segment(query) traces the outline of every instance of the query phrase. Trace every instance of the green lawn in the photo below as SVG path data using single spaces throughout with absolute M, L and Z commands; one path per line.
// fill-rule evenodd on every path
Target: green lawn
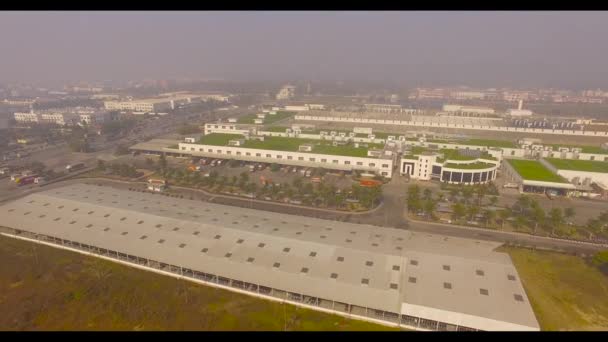
M 0 236 L 0 256 L 2 263 L 0 270 L 0 330 L 21 331 L 109 330 L 118 331 L 144 330 L 151 331 L 167 330 L 228 331 L 280 331 L 329 330 L 352 331 L 393 330 L 397 329 L 270 301 L 173 278 L 95 258 L 67 251 Z
M 563 177 L 553 173 L 543 165 L 539 162 L 534 160 L 526 160 L 506 159 L 507 162 L 516 170 L 523 179 L 527 180 L 531 180 L 548 182 L 563 183 L 568 183 Z
M 513 262 L 516 267 L 542 330 L 556 331 L 561 330 L 608 330 L 608 277 L 601 273 L 598 269 L 587 264 L 582 258 L 564 254 L 515 248 L 501 247 L 501 250 L 509 253 Z
M 241 139 L 245 138 L 241 135 L 237 134 L 211 133 L 202 137 L 199 141 L 199 144 L 219 146 L 227 146 L 229 141 L 235 139 Z
M 594 172 L 608 173 L 608 162 L 600 161 L 578 160 L 561 159 L 553 158 L 545 158 L 547 161 L 558 169 L 583 171 Z

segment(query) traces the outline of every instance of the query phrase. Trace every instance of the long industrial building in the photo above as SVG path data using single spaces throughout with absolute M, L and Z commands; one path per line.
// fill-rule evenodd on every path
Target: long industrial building
M 3 234 L 81 251 L 215 286 L 356 318 L 415 329 L 464 331 L 477 330 L 517 330 L 538 331 L 539 327 L 517 272 L 507 254 L 493 251 L 500 243 L 439 236 L 396 229 L 323 220 L 227 206 L 93 185 L 77 184 L 29 195 L 0 207 Z

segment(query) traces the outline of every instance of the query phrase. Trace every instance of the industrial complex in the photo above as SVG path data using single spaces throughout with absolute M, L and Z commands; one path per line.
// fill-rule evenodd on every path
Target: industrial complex
M 539 327 L 517 272 L 507 254 L 493 251 L 500 243 L 414 233 L 410 231 L 309 218 L 304 221 L 296 216 L 226 206 L 92 185 L 77 184 L 33 194 L 0 207 L 4 235 L 33 240 L 98 256 L 249 294 L 390 325 L 425 330 L 469 331 L 474 330 L 513 330 L 538 331 Z

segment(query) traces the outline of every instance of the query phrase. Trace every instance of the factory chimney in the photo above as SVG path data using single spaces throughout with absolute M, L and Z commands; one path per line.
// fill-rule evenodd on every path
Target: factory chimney
M 523 105 L 523 101 L 521 98 L 519 101 L 518 110 L 522 110 Z

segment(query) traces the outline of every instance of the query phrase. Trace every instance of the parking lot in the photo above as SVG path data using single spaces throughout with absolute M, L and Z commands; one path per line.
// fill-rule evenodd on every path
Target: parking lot
M 240 161 L 234 161 L 209 158 L 202 158 L 199 160 L 194 160 L 168 157 L 167 160 L 174 159 L 169 163 L 178 167 L 180 166 L 187 170 L 190 167 L 192 171 L 199 172 L 204 176 L 209 176 L 213 171 L 217 172 L 218 177 L 226 176 L 227 178 L 238 177 L 244 172 L 248 174 L 250 180 L 260 184 L 292 184 L 295 179 L 301 179 L 303 184 L 323 182 L 326 186 L 332 185 L 339 189 L 344 189 L 352 187 L 353 181 L 350 173 L 340 172 L 336 172 L 329 170 L 321 177 L 318 169 L 310 168 L 278 165 L 274 166 L 271 164 Z

